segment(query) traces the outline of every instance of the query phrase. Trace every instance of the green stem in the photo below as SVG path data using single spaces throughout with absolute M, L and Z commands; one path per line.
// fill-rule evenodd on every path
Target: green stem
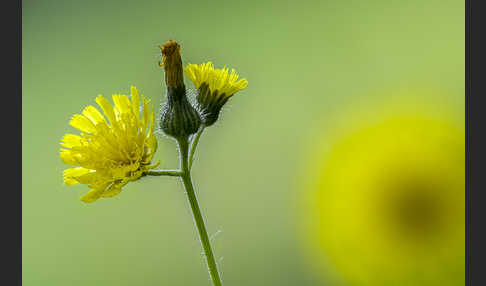
M 178 140 L 179 146 L 182 173 L 181 178 L 185 187 L 188 199 L 193 215 L 194 220 L 196 225 L 207 262 L 207 266 L 214 286 L 220 286 L 222 285 L 221 281 L 210 242 L 204 222 L 197 200 L 191 178 L 190 170 L 188 165 L 189 143 L 187 138 Z
M 188 164 L 189 162 L 189 171 L 192 167 L 193 159 L 198 142 L 205 128 L 204 124 L 203 126 L 202 124 L 195 136 L 192 140 Z
M 150 170 L 146 172 L 147 175 L 158 176 L 181 176 L 182 174 L 183 173 L 179 170 Z

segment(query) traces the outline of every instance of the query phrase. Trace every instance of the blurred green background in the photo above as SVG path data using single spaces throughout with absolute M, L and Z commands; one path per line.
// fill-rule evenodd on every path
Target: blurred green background
M 302 249 L 297 202 L 301 191 L 298 174 L 305 172 L 304 156 L 308 144 L 324 122 L 349 106 L 380 99 L 385 94 L 374 91 L 412 86 L 424 86 L 446 91 L 440 101 L 455 107 L 460 121 L 464 116 L 464 1 L 454 0 L 293 1 L 118 1 L 24 0 L 22 4 L 23 17 L 22 174 L 23 285 L 210 285 L 190 211 L 180 182 L 176 178 L 146 177 L 125 187 L 120 195 L 91 204 L 83 203 L 77 199 L 89 189 L 83 185 L 68 187 L 63 185 L 62 172 L 67 167 L 59 159 L 60 140 L 64 134 L 76 132 L 68 123 L 71 116 L 82 111 L 100 93 L 108 97 L 114 93 L 128 94 L 130 85 L 134 85 L 158 107 L 164 100 L 163 70 L 156 65 L 161 56 L 157 46 L 172 38 L 181 44 L 184 64 L 211 61 L 218 67 L 233 67 L 250 82 L 248 88 L 235 95 L 225 107 L 219 123 L 207 130 L 201 139 L 193 172 L 197 193 L 210 235 L 218 233 L 212 241 L 225 285 L 320 285 L 322 273 L 315 273 Z M 160 134 L 156 158 L 162 161 L 161 168 L 175 168 L 178 163 L 174 142 Z

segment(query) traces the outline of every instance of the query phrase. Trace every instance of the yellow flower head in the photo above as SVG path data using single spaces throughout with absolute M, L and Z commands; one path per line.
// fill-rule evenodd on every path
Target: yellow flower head
M 238 75 L 233 68 L 230 74 L 228 68 L 219 69 L 215 69 L 213 63 L 209 62 L 198 65 L 192 63 L 185 67 L 185 71 L 198 90 L 203 84 L 207 84 L 211 93 L 218 93 L 214 96 L 230 97 L 237 92 L 246 88 L 248 84 L 247 80 L 244 78 L 238 80 Z
M 130 181 L 137 180 L 148 170 L 156 167 L 159 164 L 149 165 L 157 149 L 157 141 L 154 135 L 154 113 L 149 106 L 149 102 L 144 96 L 140 96 L 136 88 L 131 86 L 131 101 L 127 95 L 113 95 L 114 109 L 107 99 L 100 95 L 95 100 L 104 112 L 104 116 L 93 106 L 89 106 L 84 109 L 81 115 L 77 114 L 72 117 L 70 125 L 82 131 L 80 135 L 66 134 L 61 141 L 60 158 L 66 164 L 79 166 L 64 170 L 64 182 L 68 185 L 85 184 L 92 189 L 79 199 L 85 202 L 93 202 L 102 197 L 111 197 L 120 193 L 122 187 Z
M 222 106 L 227 102 L 227 100 L 237 92 L 246 88 L 249 82 L 244 78 L 238 80 L 238 75 L 233 68 L 230 73 L 228 68 L 219 69 L 215 69 L 213 63 L 209 62 L 198 65 L 194 64 L 190 64 L 184 68 L 187 75 L 198 90 L 198 94 L 196 98 L 198 103 L 198 108 L 201 114 L 203 121 L 206 126 L 212 125 L 217 119 Z

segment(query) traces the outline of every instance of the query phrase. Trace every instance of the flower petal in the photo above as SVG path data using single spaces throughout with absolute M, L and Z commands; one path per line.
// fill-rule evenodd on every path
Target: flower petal
M 69 124 L 75 128 L 76 128 L 84 132 L 91 133 L 95 133 L 96 131 L 95 125 L 87 118 L 86 117 L 82 115 L 77 114 L 72 117 L 72 118 Z
M 106 123 L 105 119 L 99 111 L 95 107 L 90 105 L 91 106 L 87 106 L 83 111 L 82 114 L 92 122 L 95 126 L 99 124 Z
M 118 183 L 114 183 L 104 192 L 103 192 L 101 196 L 104 197 L 112 197 L 120 193 L 121 192 L 121 188 L 125 185 L 126 185 L 127 182 L 122 183 L 122 182 Z
M 136 119 L 139 120 L 140 110 L 140 98 L 139 93 L 135 86 L 130 86 L 130 90 L 132 102 L 132 108 Z
M 75 178 L 79 183 L 88 185 L 93 184 L 97 184 L 95 183 L 99 182 L 102 177 L 98 172 L 94 171 L 87 173 L 82 175 Z
M 125 95 L 114 95 L 112 96 L 115 106 L 114 111 L 115 109 L 115 114 L 122 115 L 120 114 L 130 113 L 131 110 L 130 109 L 131 104 L 127 96 Z
M 155 137 L 153 134 L 148 138 L 146 139 L 145 153 L 145 157 L 142 162 L 145 164 L 148 164 L 152 159 L 157 149 L 157 145 L 158 143 Z
M 61 147 L 60 152 L 60 158 L 63 163 L 70 165 L 79 165 L 79 163 L 75 156 L 74 155 L 71 150 L 63 149 Z
M 142 119 L 143 129 L 142 129 L 144 133 L 146 132 L 148 124 L 150 120 L 150 115 L 149 106 L 150 100 L 148 100 L 144 97 L 142 97 L 143 103 L 143 114 Z
M 100 94 L 96 99 L 96 101 L 103 111 L 105 115 L 109 120 L 111 124 L 114 124 L 116 121 L 116 119 L 114 111 L 112 106 L 109 101 Z
M 67 148 L 71 148 L 75 146 L 80 146 L 82 145 L 81 140 L 82 142 L 82 137 L 72 134 L 67 134 L 63 136 L 62 140 L 61 145 Z
M 105 189 L 93 189 L 91 190 L 80 198 L 80 200 L 85 202 L 88 203 L 94 202 L 100 198 L 104 190 Z
M 80 183 L 77 179 L 77 177 L 79 177 L 89 173 L 90 171 L 91 170 L 81 167 L 78 167 L 74 168 L 70 168 L 63 171 L 64 183 L 67 185 L 71 186 Z

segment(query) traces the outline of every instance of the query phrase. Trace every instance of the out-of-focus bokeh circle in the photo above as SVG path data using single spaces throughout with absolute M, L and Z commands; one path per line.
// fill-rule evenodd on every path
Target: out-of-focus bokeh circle
M 332 269 L 344 284 L 356 286 L 363 285 L 464 285 L 465 209 L 465 159 L 464 131 L 455 123 L 452 115 L 434 111 L 434 105 L 420 104 L 413 106 L 398 101 L 375 108 L 375 115 L 366 116 L 365 112 L 347 113 L 348 128 L 339 128 L 339 135 L 334 136 L 335 142 L 316 142 L 306 180 L 304 216 L 305 232 L 304 238 L 310 255 L 315 262 L 315 268 L 324 271 Z M 407 98 L 419 98 L 428 94 L 416 93 Z M 369 115 L 373 113 L 373 106 L 365 106 Z

